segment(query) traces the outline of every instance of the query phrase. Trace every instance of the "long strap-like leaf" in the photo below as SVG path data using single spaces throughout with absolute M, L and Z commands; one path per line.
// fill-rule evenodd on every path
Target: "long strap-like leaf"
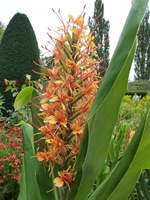
M 18 199 L 19 200 L 42 200 L 40 193 L 39 187 L 38 187 L 36 174 L 37 170 L 37 162 L 35 158 L 34 142 L 33 137 L 33 129 L 30 125 L 25 123 L 23 126 L 23 143 L 24 155 L 22 169 L 21 174 L 20 189 L 20 193 Z
M 49 175 L 47 170 L 42 163 L 38 162 L 35 157 L 35 153 L 33 135 L 34 135 L 32 126 L 26 123 L 24 123 L 23 128 L 23 145 L 24 155 L 23 160 L 21 173 L 20 190 L 18 200 L 54 200 L 53 190 L 52 192 L 47 192 L 52 189 L 53 189 L 52 185 L 52 181 Z
M 86 200 L 94 182 L 97 176 L 103 168 L 104 163 L 106 159 L 108 152 L 109 145 L 113 129 L 117 118 L 120 105 L 123 96 L 126 90 L 128 79 L 129 72 L 134 55 L 135 45 L 134 45 L 137 32 L 141 21 L 145 12 L 147 6 L 148 0 L 135 0 L 132 6 L 122 33 L 119 42 L 112 59 L 107 73 L 99 90 L 97 94 L 94 102 L 91 109 L 88 120 L 88 132 L 89 136 L 88 145 L 86 156 L 82 168 L 82 174 L 80 184 L 76 195 L 74 200 Z
M 142 164 L 144 160 L 147 160 L 146 156 L 145 159 L 141 160 L 141 162 L 137 164 L 137 161 L 140 154 L 138 153 L 141 146 L 144 141 L 144 144 L 147 140 L 143 141 L 143 136 L 145 139 L 145 135 L 149 137 L 150 139 L 150 126 L 149 128 L 150 120 L 150 112 L 149 114 L 144 116 L 141 122 L 141 124 L 136 133 L 124 156 L 123 157 L 107 179 L 101 184 L 91 196 L 88 200 L 100 200 L 98 199 L 104 200 L 108 200 L 108 199 L 112 200 L 127 199 L 135 184 L 140 174 L 142 168 Z M 145 147 L 143 150 L 147 151 L 146 150 Z M 148 152 L 150 153 L 150 149 Z M 149 144 L 150 146 L 150 141 Z

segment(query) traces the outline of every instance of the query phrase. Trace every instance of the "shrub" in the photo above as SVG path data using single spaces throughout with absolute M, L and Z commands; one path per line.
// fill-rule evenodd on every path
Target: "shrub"
M 22 144 L 21 129 L 1 121 L 0 124 L 0 199 L 8 199 L 15 200 L 17 196 L 18 192 L 18 184 L 20 176 L 20 170 L 22 151 Z
M 5 79 L 12 80 L 16 80 L 19 88 L 21 87 L 25 80 L 25 75 L 28 74 L 32 75 L 33 80 L 38 78 L 37 74 L 33 73 L 33 70 L 38 71 L 38 68 L 36 63 L 38 63 L 39 55 L 39 51 L 37 41 L 33 29 L 29 20 L 25 14 L 16 13 L 10 21 L 5 31 L 1 42 L 0 49 L 0 90 L 3 94 L 5 98 L 6 102 L 5 106 L 8 108 L 12 108 L 12 105 L 13 99 L 10 93 L 10 92 L 5 93 L 5 86 L 4 81 Z

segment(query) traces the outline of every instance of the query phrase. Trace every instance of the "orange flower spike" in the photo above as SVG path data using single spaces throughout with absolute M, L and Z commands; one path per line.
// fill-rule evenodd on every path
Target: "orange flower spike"
M 58 175 L 54 180 L 55 187 L 62 187 L 67 185 L 70 190 L 70 186 L 74 179 L 75 174 L 72 170 L 74 163 L 72 158 L 77 157 L 80 147 L 80 142 L 82 135 L 88 112 L 96 92 L 98 80 L 96 69 L 97 62 L 94 55 L 95 51 L 92 41 L 93 40 L 92 35 L 87 33 L 87 28 L 84 24 L 84 12 L 77 19 L 70 16 L 68 21 L 65 25 L 58 11 L 59 18 L 62 23 L 62 27 L 59 29 L 58 38 L 53 38 L 54 44 L 55 46 L 53 51 L 55 65 L 52 69 L 48 69 L 48 73 L 47 77 L 48 81 L 41 101 L 41 117 L 43 117 L 44 126 L 39 129 L 44 137 L 48 158 L 44 158 L 45 154 L 39 154 L 38 156 L 41 161 L 45 161 L 47 159 L 55 168 L 55 164 L 59 165 L 61 170 Z M 71 167 L 64 171 L 64 166 L 67 166 L 71 164 Z

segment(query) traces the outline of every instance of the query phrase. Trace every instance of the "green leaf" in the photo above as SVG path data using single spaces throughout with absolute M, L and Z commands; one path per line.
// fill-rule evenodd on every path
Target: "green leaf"
M 140 143 L 137 154 L 135 160 L 135 165 L 140 166 L 142 170 L 143 169 L 150 169 L 150 159 L 148 159 L 150 154 L 150 113 L 149 113 L 146 126 L 145 125 L 145 129 L 141 140 Z
M 19 195 L 18 200 L 34 200 L 32 199 L 41 200 L 47 200 L 54 199 L 53 191 L 49 192 L 52 188 L 52 181 L 50 177 L 49 178 L 48 170 L 41 164 L 43 163 L 38 162 L 35 157 L 35 153 L 33 135 L 34 135 L 33 131 L 33 127 L 26 123 L 24 123 L 23 126 L 23 143 L 24 155 L 22 167 L 21 172 L 20 192 Z
M 116 122 L 121 101 L 123 96 L 126 91 L 128 81 L 128 77 L 130 69 L 134 55 L 135 49 L 135 42 L 136 36 L 139 26 L 144 14 L 148 1 L 146 0 L 143 1 L 137 0 L 134 1 L 122 33 L 118 44 L 112 59 L 108 70 L 105 76 L 99 89 L 89 114 L 88 121 L 88 129 L 89 135 L 88 146 L 86 156 L 82 168 L 82 175 L 80 183 L 75 200 L 82 200 L 87 199 L 94 182 L 96 178 L 102 170 L 103 166 L 108 154 L 109 146 L 112 133 L 114 127 Z
M 123 176 L 121 180 L 114 191 L 113 192 L 108 199 L 109 200 L 120 200 L 121 198 L 128 199 L 128 197 L 132 190 L 134 185 L 135 185 L 138 178 L 143 168 L 144 169 L 149 168 L 150 170 L 150 163 L 149 159 L 146 158 L 149 158 L 145 156 L 150 155 L 150 149 L 148 148 L 146 148 L 148 143 L 150 148 L 150 111 L 149 111 L 146 117 L 144 127 L 142 132 L 142 136 L 140 140 L 140 142 L 137 149 L 133 160 L 124 176 Z M 132 153 L 131 151 L 130 153 Z M 141 156 L 142 154 L 142 158 Z M 126 187 L 127 186 L 129 187 Z
M 125 154 L 118 164 L 114 169 L 110 175 L 96 190 L 89 199 L 92 200 L 98 200 L 100 196 L 102 200 L 108 199 L 109 195 L 113 192 L 127 171 L 133 161 L 134 158 L 139 144 L 141 139 L 145 124 L 146 116 L 145 116 L 142 121 L 140 126 L 137 131 L 134 137 Z M 135 171 L 139 171 L 140 170 L 136 168 Z
M 40 192 L 42 199 L 43 200 L 52 200 L 56 199 L 54 197 L 54 191 L 49 191 L 53 189 L 52 177 L 49 176 L 48 170 L 44 165 L 43 163 L 38 163 L 37 176 L 37 180 L 39 187 Z
M 14 105 L 15 110 L 19 110 L 20 109 L 26 105 L 30 102 L 31 102 L 32 96 L 32 92 L 33 94 L 34 88 L 30 86 L 28 87 L 23 88 L 17 96 L 15 100 Z
M 89 199 L 90 200 L 99 200 L 100 197 L 101 199 L 102 200 L 118 200 L 122 199 L 127 200 L 129 195 L 133 189 L 134 186 L 141 173 L 142 169 L 149 168 L 150 168 L 150 162 L 145 155 L 149 155 L 150 153 L 150 149 L 145 147 L 149 142 L 149 147 L 150 145 L 150 110 L 147 115 L 144 116 L 140 127 L 136 133 L 133 139 L 131 144 L 130 144 L 126 153 L 117 166 L 113 171 L 111 174 L 104 183 L 97 188 L 97 189 Z
M 23 144 L 24 154 L 22 168 L 21 172 L 20 191 L 19 195 L 18 200 L 34 200 L 34 199 L 38 200 L 42 200 L 40 193 L 39 187 L 37 183 L 37 170 L 38 162 L 35 157 L 34 143 L 33 136 L 33 127 L 28 124 L 24 123 L 23 128 Z

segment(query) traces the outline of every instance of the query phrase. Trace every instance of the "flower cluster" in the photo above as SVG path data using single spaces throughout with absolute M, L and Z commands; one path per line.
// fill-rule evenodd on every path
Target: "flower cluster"
M 17 127 L 13 127 L 3 122 L 1 122 L 0 125 L 0 186 L 2 186 L 10 182 L 18 182 L 19 180 L 19 174 L 20 170 L 21 158 L 22 148 L 21 129 Z
M 40 161 L 44 161 L 50 165 L 52 170 L 57 164 L 60 170 L 57 177 L 54 179 L 54 183 L 57 187 L 61 187 L 65 185 L 69 186 L 73 181 L 75 174 L 73 168 L 75 160 L 80 148 L 80 142 L 83 135 L 84 126 L 86 121 L 87 115 L 98 87 L 99 79 L 96 69 L 98 63 L 96 59 L 96 51 L 92 34 L 88 32 L 88 29 L 84 22 L 84 13 L 83 13 L 75 19 L 73 16 L 69 16 L 69 19 L 65 25 L 60 12 L 57 13 L 57 15 L 62 23 L 62 25 L 58 30 L 58 37 L 54 38 L 49 33 L 50 42 L 54 47 L 53 52 L 54 60 L 54 64 L 53 68 L 47 68 L 45 76 L 48 80 L 40 101 L 41 107 L 40 117 L 42 117 L 44 124 L 39 129 L 45 142 L 45 148 L 38 151 L 37 158 Z

